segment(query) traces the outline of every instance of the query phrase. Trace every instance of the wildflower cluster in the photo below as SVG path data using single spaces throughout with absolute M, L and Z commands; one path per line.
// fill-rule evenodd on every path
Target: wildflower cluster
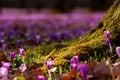
M 10 76 L 8 74 L 10 69 L 11 71 L 11 68 L 15 68 L 19 67 L 19 70 L 22 72 L 24 72 L 27 68 L 25 63 L 23 63 L 22 58 L 24 54 L 24 49 L 22 48 L 21 50 L 21 47 L 18 51 L 18 53 L 17 55 L 14 51 L 10 51 L 8 55 L 9 60 L 6 62 L 2 61 L 2 65 L 0 69 L 0 78 L 4 80 L 8 80 L 8 76 Z M 22 61 L 22 63 L 21 63 L 18 61 L 16 60 L 18 59 Z M 18 62 L 20 64 L 21 65 L 17 66 Z
M 2 61 L 2 66 L 0 68 L 0 79 L 3 80 L 1 79 L 5 80 L 8 80 L 8 73 L 11 63 L 10 62 L 6 62 Z

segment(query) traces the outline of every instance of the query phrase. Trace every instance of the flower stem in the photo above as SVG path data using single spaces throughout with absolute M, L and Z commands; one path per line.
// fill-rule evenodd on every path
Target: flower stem
M 109 43 L 110 47 L 110 52 L 112 56 L 113 52 L 112 48 L 111 43 Z
M 48 70 L 49 78 L 49 80 L 53 79 L 52 78 L 52 76 L 50 70 Z

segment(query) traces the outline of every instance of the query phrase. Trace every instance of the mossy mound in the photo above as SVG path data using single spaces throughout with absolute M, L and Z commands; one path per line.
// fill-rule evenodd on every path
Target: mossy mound
M 61 44 L 63 43 L 59 44 L 59 49 L 56 45 L 56 44 L 51 45 L 47 46 L 40 46 L 33 49 L 27 50 L 26 53 L 25 57 L 26 59 L 30 59 L 31 61 L 30 60 L 31 64 L 33 61 L 39 61 L 43 60 L 44 61 L 50 57 L 54 58 L 55 65 L 62 64 L 63 64 L 68 61 L 71 57 L 75 55 L 79 55 L 80 59 L 87 57 L 88 57 L 94 53 L 96 51 L 101 54 L 105 51 L 107 50 L 107 48 L 104 44 L 104 32 L 105 30 L 109 30 L 110 32 L 110 40 L 112 45 L 120 46 L 120 0 L 116 0 L 112 7 L 107 11 L 103 19 L 89 32 L 80 39 L 78 39 L 72 42 Z M 41 57 L 37 56 L 40 54 L 45 54 Z
M 50 45 L 40 46 L 37 47 L 32 49 L 28 49 L 25 53 L 25 59 L 27 60 L 25 60 L 27 64 L 31 64 L 35 62 L 37 63 L 42 62 L 52 56 L 54 56 L 54 54 L 53 53 L 60 50 L 62 48 L 66 47 L 71 43 L 67 42 L 65 43 L 55 43 Z M 46 57 L 46 58 L 43 57 L 47 56 Z M 48 56 L 48 54 L 49 54 L 49 55 Z

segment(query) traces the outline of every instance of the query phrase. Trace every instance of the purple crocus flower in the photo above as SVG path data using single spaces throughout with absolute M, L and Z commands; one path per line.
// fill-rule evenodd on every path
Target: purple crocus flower
M 4 53 L 7 47 L 7 45 L 6 44 L 2 44 L 2 50 Z
M 1 39 L 0 42 L 3 44 L 4 43 L 4 39 Z
M 39 35 L 34 35 L 34 41 L 35 45 L 40 44 L 40 42 L 41 36 Z
M 109 47 L 107 48 L 110 48 L 110 42 L 109 38 L 106 38 L 104 41 L 105 45 Z
M 11 63 L 10 62 L 6 62 L 2 61 L 2 67 L 4 67 L 8 69 L 10 68 Z
M 83 80 L 87 80 L 87 68 L 86 64 L 83 63 L 79 65 L 78 69 L 81 75 L 82 79 Z
M 3 80 L 7 80 L 8 74 L 8 69 L 4 67 L 1 67 L 0 70 L 0 76 Z
M 24 49 L 23 48 L 19 48 L 18 52 L 19 54 L 19 56 L 23 56 L 24 54 Z
M 27 68 L 26 64 L 21 64 L 22 65 L 18 68 L 22 71 L 20 72 L 24 72 Z
M 22 43 L 22 41 L 18 39 L 16 42 L 18 46 L 19 48 Z
M 10 67 L 11 64 L 3 61 L 2 63 L 2 67 L 0 67 L 0 77 L 4 80 L 8 80 L 7 76 L 8 78 L 8 71 Z
M 39 75 L 37 80 L 46 80 L 46 79 L 43 75 Z
M 70 65 L 71 69 L 76 69 L 78 65 L 75 63 L 71 63 Z
M 76 28 L 74 30 L 73 28 L 73 32 L 72 30 L 74 36 L 78 38 L 79 36 L 80 38 L 81 33 L 80 29 Z
M 60 35 L 52 33 L 47 34 L 49 35 L 50 39 L 50 40 L 54 42 L 55 40 L 55 43 L 58 39 Z
M 50 59 L 45 62 L 45 63 L 49 71 L 51 69 L 54 63 L 54 61 Z
M 106 38 L 110 38 L 110 31 L 104 31 L 104 34 Z
M 67 32 L 63 32 L 61 35 L 61 39 L 65 41 L 68 40 L 70 40 L 72 36 L 71 35 L 71 34 Z
M 26 32 L 25 35 L 26 38 L 29 38 L 30 34 L 31 33 Z
M 116 51 L 119 57 L 120 57 L 120 47 L 116 47 Z
M 77 56 L 73 56 L 73 57 L 70 62 L 70 65 L 71 69 L 76 69 L 78 65 L 79 59 L 79 57 Z
M 35 35 L 35 38 L 38 40 L 40 40 L 41 36 L 39 35 Z
M 77 56 L 73 56 L 73 58 L 74 62 L 78 64 L 79 60 L 79 57 Z
M 13 61 L 15 54 L 15 52 L 11 51 L 10 50 L 9 55 L 10 61 Z
M 4 37 L 5 32 L 4 34 L 4 32 L 0 32 L 0 38 Z

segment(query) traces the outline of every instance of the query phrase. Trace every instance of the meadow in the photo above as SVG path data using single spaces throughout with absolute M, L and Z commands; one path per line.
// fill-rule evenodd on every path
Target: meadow
M 110 32 L 106 30 L 102 33 L 105 37 L 105 41 L 104 43 L 107 49 L 107 51 L 102 55 L 98 52 L 94 52 L 94 54 L 86 59 L 82 59 L 77 55 L 72 56 L 74 57 L 69 56 L 67 63 L 66 63 L 59 65 L 54 65 L 54 58 L 48 56 L 56 50 L 58 50 L 63 47 L 63 48 L 67 46 L 72 42 L 82 38 L 82 36 L 92 29 L 100 20 L 104 15 L 104 12 L 82 12 L 60 13 L 49 13 L 45 12 L 35 13 L 26 13 L 23 11 L 22 13 L 18 12 L 16 14 L 13 10 L 13 13 L 4 12 L 4 14 L 0 14 L 0 52 L 1 50 L 0 57 L 1 66 L 0 69 L 0 79 L 3 80 L 107 80 L 119 80 L 119 64 L 120 48 L 113 45 L 111 45 L 110 38 Z M 48 60 L 43 60 L 44 56 L 48 57 Z M 112 54 L 115 53 L 117 54 Z

